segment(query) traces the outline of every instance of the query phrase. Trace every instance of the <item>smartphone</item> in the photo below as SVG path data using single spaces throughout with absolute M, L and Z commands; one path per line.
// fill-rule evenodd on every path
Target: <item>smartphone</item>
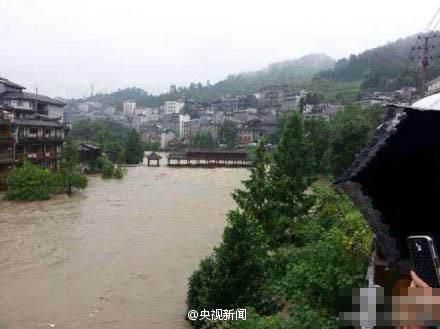
M 412 261 L 414 270 L 416 274 L 432 288 L 440 288 L 439 262 L 435 246 L 433 241 L 431 237 L 427 236 L 410 236 L 407 240 L 409 249 L 409 253 Z

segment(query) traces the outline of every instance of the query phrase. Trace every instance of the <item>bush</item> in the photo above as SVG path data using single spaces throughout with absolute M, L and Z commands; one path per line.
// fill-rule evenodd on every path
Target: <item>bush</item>
M 121 164 L 117 164 L 115 168 L 113 173 L 113 177 L 116 179 L 121 179 L 125 176 L 126 172 L 122 166 Z
M 113 177 L 114 167 L 113 163 L 106 157 L 101 156 L 98 159 L 99 166 L 102 173 L 102 178 L 107 179 L 111 178 Z
M 21 167 L 17 168 L 11 173 L 7 179 L 7 184 L 8 188 L 6 193 L 5 198 L 9 200 L 23 200 L 27 201 L 46 200 L 50 198 L 50 194 L 56 190 L 56 178 L 53 173 L 46 169 L 44 169 L 27 161 L 25 161 Z

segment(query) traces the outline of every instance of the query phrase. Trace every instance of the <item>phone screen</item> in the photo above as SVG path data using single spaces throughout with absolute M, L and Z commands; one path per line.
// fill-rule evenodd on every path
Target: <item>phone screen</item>
M 433 241 L 430 237 L 426 236 L 412 236 L 408 238 L 408 243 L 409 251 L 416 274 L 423 280 L 431 287 L 435 288 L 439 288 L 440 286 L 438 271 L 438 262 L 437 255 Z

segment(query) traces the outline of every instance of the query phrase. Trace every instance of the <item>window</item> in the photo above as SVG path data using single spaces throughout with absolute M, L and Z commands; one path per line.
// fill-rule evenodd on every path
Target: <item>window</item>
M 29 134 L 32 135 L 37 135 L 38 133 L 38 128 L 32 127 L 30 128 L 29 129 Z

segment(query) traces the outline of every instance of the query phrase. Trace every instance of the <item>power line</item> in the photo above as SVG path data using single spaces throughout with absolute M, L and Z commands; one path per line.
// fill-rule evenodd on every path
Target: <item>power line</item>
M 425 32 L 428 32 L 434 30 L 436 29 L 431 27 L 433 26 L 433 25 L 440 13 L 440 8 L 438 8 L 431 20 L 426 29 Z M 436 23 L 436 25 L 437 27 L 439 23 L 439 19 Z

